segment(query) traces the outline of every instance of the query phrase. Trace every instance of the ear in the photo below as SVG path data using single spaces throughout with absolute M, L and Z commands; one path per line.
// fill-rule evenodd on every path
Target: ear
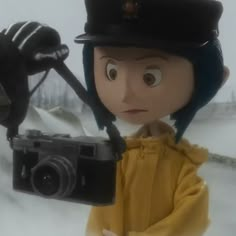
M 230 73 L 230 71 L 228 67 L 226 66 L 224 66 L 223 83 L 222 81 L 221 87 L 225 84 L 229 77 Z

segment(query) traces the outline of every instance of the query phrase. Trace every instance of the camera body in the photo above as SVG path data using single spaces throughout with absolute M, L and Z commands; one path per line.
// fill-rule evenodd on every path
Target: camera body
M 18 135 L 14 138 L 12 143 L 13 153 L 13 187 L 15 190 L 38 195 L 43 197 L 94 205 L 109 205 L 114 203 L 115 198 L 116 176 L 116 167 L 117 159 L 112 149 L 110 142 L 104 138 L 96 137 L 81 136 L 73 138 L 66 134 L 47 134 L 37 130 L 28 130 L 22 135 Z

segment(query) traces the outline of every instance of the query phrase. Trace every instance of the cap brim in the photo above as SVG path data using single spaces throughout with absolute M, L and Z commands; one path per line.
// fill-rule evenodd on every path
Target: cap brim
M 83 35 L 79 35 L 74 39 L 75 43 L 82 44 L 91 43 L 97 45 L 122 46 L 145 47 L 172 48 L 198 48 L 204 46 L 208 41 L 199 42 L 177 41 L 167 40 L 155 39 L 148 37 L 139 37 L 130 35 L 130 36 L 126 35 L 125 37 L 122 35 L 116 35 L 116 37 L 107 35 L 99 35 L 81 34 Z

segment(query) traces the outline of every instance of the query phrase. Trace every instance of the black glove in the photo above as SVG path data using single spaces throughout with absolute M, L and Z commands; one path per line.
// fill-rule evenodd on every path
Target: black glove
M 28 92 L 28 88 L 27 71 L 19 51 L 4 35 L 0 33 L 0 124 L 8 128 L 15 129 L 23 120 L 25 116 L 27 110 L 29 99 Z
M 60 37 L 57 31 L 50 27 L 36 22 L 31 21 L 27 22 L 21 22 L 11 25 L 6 29 L 2 33 L 17 47 L 25 62 L 28 74 L 29 75 L 33 74 L 50 69 L 57 63 L 65 60 L 69 54 L 69 50 L 67 46 L 62 44 L 61 43 Z
M 68 56 L 69 52 L 67 45 L 61 45 L 59 34 L 54 29 L 36 22 L 21 22 L 11 25 L 0 33 L 0 124 L 8 128 L 8 138 L 11 139 L 17 132 L 18 126 L 24 119 L 28 108 L 29 100 L 28 75 L 34 74 L 43 71 L 48 70 L 53 67 L 56 63 L 61 62 Z

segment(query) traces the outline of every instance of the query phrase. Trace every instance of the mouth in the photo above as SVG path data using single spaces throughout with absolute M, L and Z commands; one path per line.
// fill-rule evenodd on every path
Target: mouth
M 123 113 L 130 114 L 135 114 L 145 112 L 149 111 L 148 110 L 142 109 L 129 109 L 131 110 L 127 110 L 123 111 Z

